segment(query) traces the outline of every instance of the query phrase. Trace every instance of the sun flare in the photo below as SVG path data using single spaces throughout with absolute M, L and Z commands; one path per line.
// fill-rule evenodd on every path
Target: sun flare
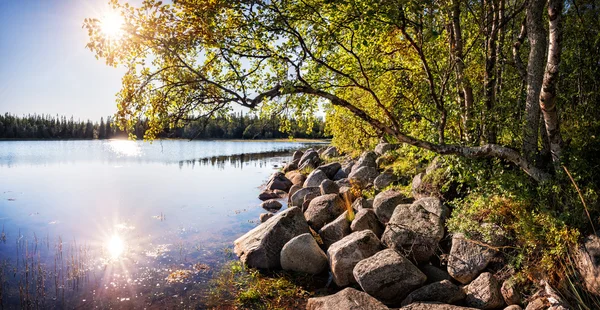
M 117 235 L 113 235 L 110 240 L 108 240 L 107 244 L 107 248 L 108 252 L 113 259 L 117 259 L 118 258 L 124 253 L 125 249 L 125 244 L 121 238 Z
M 123 33 L 123 26 L 124 22 L 123 18 L 118 11 L 108 11 L 103 17 L 100 21 L 101 23 L 101 31 L 107 38 L 112 39 L 117 39 L 121 37 Z

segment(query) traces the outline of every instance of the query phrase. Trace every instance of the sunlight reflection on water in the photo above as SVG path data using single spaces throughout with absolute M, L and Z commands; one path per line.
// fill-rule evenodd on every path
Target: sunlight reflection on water
M 110 149 L 115 153 L 120 156 L 133 157 L 138 157 L 142 155 L 141 149 L 139 145 L 136 141 L 128 140 L 110 140 L 109 145 Z

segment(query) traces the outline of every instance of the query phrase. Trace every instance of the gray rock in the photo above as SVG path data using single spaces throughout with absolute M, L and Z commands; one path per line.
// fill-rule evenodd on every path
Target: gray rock
M 310 233 L 304 233 L 293 238 L 285 244 L 281 251 L 281 267 L 285 270 L 300 272 L 311 274 L 318 274 L 327 268 L 327 257 L 314 238 Z
M 304 213 L 304 215 L 309 225 L 316 231 L 320 230 L 324 225 L 334 220 L 346 210 L 345 205 L 341 198 L 336 194 L 329 194 L 314 198 L 310 203 L 307 209 Z
M 305 176 L 300 172 L 296 170 L 288 172 L 287 172 L 285 176 L 291 181 L 293 185 L 298 185 L 298 184 L 302 186 L 306 179 L 306 176 Z
M 376 214 L 379 219 L 383 224 L 387 224 L 397 206 L 401 204 L 405 204 L 409 201 L 404 194 L 394 190 L 387 190 L 376 195 L 373 204 L 373 208 Z
M 340 155 L 338 150 L 337 148 L 333 146 L 330 146 L 326 148 L 321 154 L 322 157 L 327 158 L 337 157 Z
M 329 179 L 333 179 L 333 178 L 336 174 L 341 168 L 341 164 L 337 162 L 333 162 L 328 164 L 322 165 L 318 167 L 317 166 L 317 170 L 320 170 L 324 172 Z
M 419 303 L 414 303 L 400 308 L 400 310 L 477 310 L 476 308 L 464 307 L 452 305 L 431 302 L 417 302 Z
M 261 213 L 259 217 L 260 222 L 263 223 L 265 222 L 269 219 L 275 216 L 273 213 Z
M 271 269 L 280 267 L 280 254 L 281 250 L 286 243 L 294 237 L 305 233 L 309 233 L 309 227 L 299 208 L 289 208 L 276 215 L 272 218 L 256 227 L 241 237 L 234 241 L 234 252 L 240 259 L 244 263 L 253 268 Z
M 266 186 L 267 191 L 268 190 L 282 190 L 286 192 L 289 190 L 289 189 L 293 184 L 290 180 L 286 178 L 284 174 L 280 172 L 275 172 L 271 177 L 269 181 Z
M 283 173 L 286 173 L 292 171 L 299 169 L 298 168 L 299 159 L 295 160 L 294 160 L 287 164 L 286 164 L 282 170 Z
M 300 189 L 294 193 L 291 197 L 290 201 L 292 206 L 302 206 L 306 196 L 312 196 L 316 195 L 316 196 L 320 195 L 320 191 L 319 187 L 306 187 Z
M 332 194 L 338 194 L 339 192 L 339 188 L 337 184 L 333 181 L 328 179 L 324 180 L 323 180 L 319 187 L 321 192 L 321 195 Z
M 275 212 L 279 211 L 282 207 L 282 204 L 278 201 L 274 199 L 270 199 L 272 200 L 269 200 L 262 202 L 260 206 L 264 209 L 271 212 Z
M 449 304 L 452 304 L 464 299 L 466 295 L 461 288 L 457 286 L 448 280 L 444 280 L 439 282 L 435 282 L 420 288 L 410 293 L 402 302 L 403 306 L 416 302 L 422 301 L 431 302 L 437 302 Z
M 340 197 L 342 197 L 346 202 L 346 200 L 350 202 L 351 203 L 357 198 L 355 197 L 354 196 L 354 192 L 352 188 L 350 187 L 342 186 L 344 187 L 340 187 L 339 192 Z
M 350 180 L 351 184 L 355 184 L 359 187 L 364 189 L 370 187 L 379 174 L 376 168 L 365 166 L 352 171 L 347 178 Z
M 505 304 L 500 291 L 500 285 L 491 273 L 486 272 L 480 275 L 468 285 L 464 287 L 466 295 L 465 302 L 467 306 L 474 307 L 480 309 L 493 309 L 501 307 Z
M 418 204 L 414 204 L 407 207 L 400 207 L 396 208 L 382 236 L 382 242 L 389 247 L 406 254 L 405 256 L 419 263 L 427 262 L 434 253 L 437 247 L 439 242 L 444 236 L 444 223 L 442 219 L 435 214 L 428 211 Z
M 343 164 L 341 170 L 346 173 L 346 175 L 350 174 L 352 170 L 352 168 L 355 164 L 356 162 L 354 160 L 350 160 Z
M 330 310 L 334 309 L 345 310 L 387 310 L 388 308 L 378 300 L 366 293 L 352 288 L 345 288 L 345 289 L 333 295 L 323 297 L 311 298 L 308 300 L 306 308 L 308 310 Z
M 297 159 L 298 163 L 302 157 L 304 153 L 300 150 L 298 150 L 294 152 L 292 157 L 292 161 L 296 161 Z
M 391 185 L 392 183 L 397 181 L 397 177 L 392 173 L 390 172 L 386 172 L 377 176 L 373 182 L 374 186 L 377 190 L 381 190 Z
M 376 235 L 371 230 L 363 230 L 365 231 L 354 232 L 339 241 L 332 244 L 327 251 L 331 271 L 333 275 L 333 279 L 338 286 L 345 286 L 356 282 L 353 274 L 353 270 L 357 263 L 364 259 L 369 257 L 380 251 L 382 247 L 380 242 Z
M 350 181 L 346 178 L 338 180 L 335 181 L 339 188 L 346 187 L 351 187 L 351 185 Z
M 450 276 L 446 271 L 439 268 L 435 266 L 428 264 L 427 264 L 420 267 L 421 271 L 427 276 L 427 283 L 431 283 L 438 282 L 445 280 L 453 280 Z
M 425 175 L 425 173 L 419 173 L 413 177 L 411 188 L 412 194 L 415 199 L 418 199 L 423 198 L 428 196 L 428 194 L 424 191 L 423 187 L 424 187 L 423 183 L 423 179 Z
M 372 209 L 373 207 L 372 202 L 370 205 L 368 200 L 362 197 L 358 197 L 352 204 L 352 206 L 354 210 L 359 211 L 363 209 Z
M 353 232 L 365 230 L 372 230 L 379 238 L 382 234 L 384 228 L 377 218 L 377 217 L 372 209 L 367 209 L 363 208 L 356 213 L 355 218 L 350 226 L 350 227 Z
M 340 240 L 351 233 L 350 224 L 348 220 L 348 215 L 347 211 L 345 211 L 333 221 L 327 224 L 321 228 L 318 232 L 323 242 L 324 249 L 327 249 L 332 244 Z
M 318 186 L 322 183 L 321 182 L 328 179 L 326 175 L 323 171 L 319 170 L 315 170 L 309 174 L 305 182 L 304 183 L 304 187 L 320 187 Z
M 372 256 L 362 260 L 353 268 L 353 275 L 359 284 L 364 291 L 380 300 L 386 304 L 396 304 L 402 301 L 409 293 L 418 288 L 425 283 L 426 277 L 420 270 L 407 259 L 392 249 L 386 249 L 377 253 Z
M 287 193 L 281 190 L 264 190 L 259 194 L 258 198 L 263 201 L 272 199 L 283 198 Z
M 290 189 L 288 193 L 288 202 L 291 203 L 291 197 L 299 190 L 303 188 L 301 184 L 294 184 Z
M 462 233 L 455 233 L 452 239 L 452 244 L 448 259 L 448 273 L 456 280 L 464 284 L 471 282 L 480 272 L 484 270 L 495 255 L 497 253 L 488 247 L 485 247 L 479 244 L 480 242 L 466 239 Z
M 513 278 L 509 278 L 502 283 L 501 289 L 501 293 L 504 300 L 507 305 L 516 305 L 520 304 L 521 298 L 521 294 L 516 282 Z
M 391 144 L 383 142 L 377 145 L 374 150 L 376 154 L 381 155 L 382 155 L 389 151 L 394 150 L 398 148 L 398 145 L 394 144 Z
M 432 213 L 445 220 L 450 216 L 450 211 L 447 207 L 443 205 L 441 200 L 436 197 L 425 197 L 427 198 L 422 198 L 415 201 L 412 205 L 418 205 L 420 206 L 429 212 Z
M 351 173 L 363 167 L 368 167 L 377 168 L 376 161 L 377 157 L 378 157 L 376 153 L 372 151 L 365 151 L 360 157 L 357 162 L 353 166 L 351 169 Z
M 316 151 L 312 150 L 307 150 L 302 156 L 298 165 L 300 170 L 308 168 L 315 168 L 319 166 L 320 160 L 319 155 Z
M 348 175 L 343 169 L 339 169 L 333 177 L 332 180 L 337 181 L 342 179 L 346 179 L 348 176 Z
M 580 274 L 581 274 L 584 286 L 591 292 L 597 295 L 600 295 L 600 238 L 596 235 L 590 235 L 585 239 L 583 243 L 578 249 L 575 258 L 576 266 Z

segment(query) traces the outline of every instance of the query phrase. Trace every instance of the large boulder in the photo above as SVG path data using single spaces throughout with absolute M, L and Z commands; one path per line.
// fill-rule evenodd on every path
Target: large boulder
M 353 232 L 365 230 L 372 230 L 379 238 L 382 234 L 384 228 L 377 218 L 377 217 L 372 209 L 362 208 L 356 213 L 355 218 L 351 224 L 350 228 Z
M 466 295 L 465 302 L 467 306 L 474 307 L 480 309 L 495 309 L 504 305 L 504 301 L 500 290 L 501 288 L 499 283 L 491 273 L 487 272 L 480 275 L 468 285 L 464 287 Z
M 292 195 L 291 196 L 290 201 L 292 206 L 302 206 L 302 205 L 305 200 L 306 196 L 311 196 L 316 197 L 320 195 L 320 188 L 318 187 L 304 187 L 306 188 L 302 188 L 297 191 Z
M 439 198 L 435 197 L 428 197 L 422 198 L 417 200 L 413 202 L 413 205 L 418 205 L 422 207 L 429 212 L 434 214 L 441 218 L 446 219 L 450 216 L 450 211 L 442 202 Z
M 339 241 L 332 244 L 327 251 L 331 271 L 333 275 L 333 279 L 338 286 L 345 286 L 356 282 L 353 274 L 353 270 L 357 263 L 364 259 L 369 257 L 380 251 L 382 247 L 380 242 L 376 235 L 371 230 L 363 230 L 365 231 L 354 232 Z
M 418 302 L 403 307 L 398 310 L 478 310 L 475 308 L 465 307 L 452 305 L 433 302 Z
M 270 199 L 272 200 L 268 200 L 261 203 L 261 207 L 266 210 L 270 212 L 275 212 L 279 211 L 282 207 L 282 204 L 278 201 L 274 199 Z
M 437 302 L 449 304 L 455 303 L 465 298 L 466 296 L 462 289 L 448 280 L 443 280 L 439 282 L 435 282 L 417 289 L 409 294 L 402 302 L 402 305 L 407 305 L 412 303 L 421 301 L 432 302 Z
M 326 249 L 332 244 L 340 240 L 351 233 L 350 224 L 348 220 L 348 215 L 347 211 L 345 211 L 333 221 L 327 224 L 321 228 L 318 232 L 323 242 L 323 247 Z
M 241 261 L 251 267 L 265 269 L 280 268 L 280 254 L 281 250 L 286 243 L 294 237 L 305 233 L 309 233 L 309 227 L 300 209 L 296 207 L 287 209 L 256 227 L 241 237 L 234 241 L 234 251 Z
M 389 151 L 394 150 L 398 148 L 398 146 L 399 145 L 382 142 L 376 146 L 374 150 L 376 154 L 381 155 L 382 155 Z
M 319 186 L 321 193 L 321 195 L 332 194 L 338 194 L 339 192 L 339 187 L 334 181 L 327 179 L 322 181 L 322 182 Z
M 318 167 L 320 163 L 320 159 L 319 154 L 315 151 L 311 149 L 309 149 L 304 153 L 299 162 L 298 166 L 300 170 L 310 168 L 314 168 Z
M 317 231 L 323 227 L 326 224 L 334 220 L 346 210 L 343 200 L 336 194 L 329 194 L 314 198 L 309 204 L 308 207 L 304 213 L 304 215 L 308 223 L 313 229 Z
M 363 290 L 386 304 L 396 304 L 402 301 L 409 293 L 423 285 L 426 280 L 426 276 L 412 263 L 393 249 L 385 249 L 368 258 L 362 260 L 353 268 L 353 275 Z
M 271 177 L 266 187 L 267 190 L 282 190 L 286 192 L 287 192 L 293 184 L 290 180 L 286 178 L 284 174 L 281 172 L 275 172 Z
M 351 171 L 352 172 L 353 172 L 363 167 L 368 167 L 377 168 L 376 160 L 378 156 L 375 152 L 371 151 L 366 151 L 361 155 L 356 163 L 352 166 Z
M 579 272 L 582 278 L 584 286 L 591 292 L 597 295 L 600 295 L 600 237 L 596 235 L 590 235 L 585 239 L 583 243 L 579 248 L 575 257 L 576 265 Z
M 306 308 L 308 310 L 330 310 L 334 309 L 347 310 L 386 310 L 389 308 L 373 297 L 366 293 L 352 288 L 346 288 L 336 294 L 323 297 L 311 298 L 308 300 Z
M 304 154 L 301 150 L 298 150 L 294 152 L 292 156 L 292 161 L 296 161 L 297 160 L 299 162 Z
M 316 170 L 320 170 L 324 172 L 329 179 L 333 179 L 336 174 L 341 168 L 341 164 L 337 162 L 333 162 L 328 164 L 322 165 L 316 168 L 318 169 Z
M 293 238 L 285 244 L 281 251 L 281 259 L 280 257 L 281 267 L 285 270 L 287 270 L 312 274 L 318 274 L 327 268 L 327 257 L 314 238 L 310 233 L 304 233 Z
M 314 170 L 314 171 L 310 173 L 304 183 L 304 187 L 320 187 L 318 186 L 322 183 L 321 182 L 328 179 L 326 174 L 321 170 Z
M 333 146 L 330 146 L 326 148 L 321 154 L 322 157 L 327 158 L 338 157 L 340 154 L 337 148 Z
M 379 175 L 374 179 L 373 184 L 376 190 L 381 190 L 389 186 L 394 182 L 396 182 L 398 178 L 391 172 L 384 172 Z
M 427 262 L 434 253 L 437 247 L 439 242 L 444 236 L 444 223 L 441 217 L 428 211 L 419 204 L 413 204 L 408 207 L 400 207 L 396 208 L 382 236 L 382 242 L 389 247 L 406 254 L 407 257 L 419 263 Z
M 385 224 L 388 222 L 397 206 L 401 204 L 405 204 L 410 201 L 405 195 L 398 191 L 392 190 L 387 190 L 376 195 L 373 204 L 373 208 L 377 216 L 381 222 Z
M 349 175 L 348 178 L 352 184 L 356 184 L 359 187 L 364 189 L 370 187 L 379 174 L 376 168 L 368 166 L 364 166 L 352 171 Z
M 448 274 L 461 283 L 466 284 L 470 282 L 485 269 L 496 253 L 491 247 L 481 245 L 481 242 L 467 239 L 462 233 L 457 233 L 453 235 L 451 248 L 448 259 Z

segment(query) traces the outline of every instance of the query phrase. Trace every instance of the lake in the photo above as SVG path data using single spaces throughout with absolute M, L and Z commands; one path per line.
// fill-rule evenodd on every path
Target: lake
M 264 212 L 257 197 L 261 187 L 270 175 L 284 163 L 295 149 L 309 147 L 309 143 L 264 141 L 253 142 L 235 141 L 192 141 L 170 140 L 147 142 L 119 140 L 89 141 L 0 141 L 0 223 L 2 230 L 0 237 L 0 295 L 3 307 L 61 308 L 148 308 L 201 307 L 207 283 L 222 264 L 236 258 L 231 254 L 232 241 L 257 225 L 259 214 Z

